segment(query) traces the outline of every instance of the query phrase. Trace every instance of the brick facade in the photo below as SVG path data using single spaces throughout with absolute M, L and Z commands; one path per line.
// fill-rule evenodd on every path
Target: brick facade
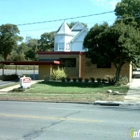
M 66 72 L 68 76 L 68 77 L 73 78 L 79 78 L 77 77 L 88 78 L 92 77 L 95 78 L 103 78 L 103 79 L 108 77 L 109 76 L 114 76 L 116 70 L 113 64 L 111 64 L 111 68 L 97 68 L 97 64 L 92 64 L 89 59 L 86 58 L 84 54 L 85 53 L 76 52 L 78 53 L 69 53 L 71 52 L 64 53 L 66 52 L 59 53 L 55 53 L 51 52 L 53 53 L 39 54 L 39 59 L 54 59 L 59 60 L 61 58 L 75 58 L 76 60 L 76 67 L 65 67 Z M 57 66 L 50 65 L 46 66 L 42 65 L 43 66 L 39 66 L 39 77 L 41 80 L 44 74 L 49 73 L 49 76 L 51 76 L 52 70 L 53 69 L 57 68 Z M 122 68 L 121 72 L 121 76 L 126 76 L 130 79 L 128 80 L 131 81 L 132 73 L 132 66 L 129 64 L 125 64 Z

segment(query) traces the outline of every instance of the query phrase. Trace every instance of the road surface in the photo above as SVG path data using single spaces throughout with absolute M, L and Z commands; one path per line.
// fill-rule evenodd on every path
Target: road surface
M 140 110 L 139 106 L 124 106 L 120 107 L 98 106 L 86 104 L 52 103 L 25 102 L 1 101 L 0 104 L 0 140 L 130 140 L 129 135 L 133 127 L 135 131 L 140 130 Z M 140 138 L 133 138 L 136 139 L 140 139 Z

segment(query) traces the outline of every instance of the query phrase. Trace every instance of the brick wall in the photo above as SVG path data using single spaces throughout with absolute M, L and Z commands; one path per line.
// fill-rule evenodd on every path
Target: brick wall
M 92 77 L 95 78 L 107 78 L 107 76 L 114 76 L 116 71 L 116 70 L 113 64 L 111 64 L 111 68 L 97 68 L 97 64 L 92 64 L 89 59 L 86 58 L 85 55 L 75 54 L 42 54 L 38 56 L 40 57 L 38 58 L 43 59 L 52 59 L 69 58 L 76 58 L 76 67 L 65 67 L 66 72 L 70 78 L 79 78 L 77 77 L 88 78 Z M 58 66 L 54 66 L 48 65 L 49 66 L 41 65 L 43 66 L 39 66 L 39 76 L 40 80 L 46 73 L 50 73 L 51 76 L 52 69 L 58 68 L 56 67 Z M 126 76 L 130 79 L 128 80 L 131 81 L 132 73 L 132 66 L 128 64 L 125 64 L 122 68 L 121 72 L 121 76 Z
M 79 76 L 79 54 L 42 54 L 44 55 L 39 55 L 39 59 L 53 59 L 68 58 L 76 58 L 76 67 L 65 67 L 66 72 L 68 76 L 68 77 L 72 78 L 76 78 L 74 77 L 78 78 Z M 42 73 L 44 73 L 41 71 L 44 71 L 42 70 L 46 68 L 43 66 L 41 66 L 41 68 L 40 72 Z M 57 67 L 52 67 L 55 68 Z
M 92 64 L 89 59 L 86 58 L 85 55 L 82 55 L 82 59 L 81 62 L 82 60 L 81 68 L 81 72 L 82 78 L 88 78 L 92 77 L 97 78 L 107 78 L 107 76 L 114 76 L 116 71 L 116 69 L 114 65 L 112 64 L 111 63 L 111 68 L 97 68 L 97 64 Z M 122 68 L 121 72 L 121 76 L 126 76 L 130 79 L 128 80 L 131 80 L 131 65 L 127 64 L 125 64 Z

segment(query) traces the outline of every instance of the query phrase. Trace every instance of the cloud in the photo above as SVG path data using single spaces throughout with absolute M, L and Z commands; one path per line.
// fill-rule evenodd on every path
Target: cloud
M 114 10 L 117 3 L 121 1 L 122 0 L 88 0 L 91 2 L 96 5 L 106 7 L 112 10 Z

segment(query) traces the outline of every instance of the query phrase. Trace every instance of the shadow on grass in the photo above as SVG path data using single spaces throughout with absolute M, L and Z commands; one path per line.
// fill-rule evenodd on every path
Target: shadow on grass
M 42 84 L 47 85 L 58 87 L 74 87 L 87 88 L 92 87 L 97 88 L 95 87 L 99 88 L 98 87 L 102 88 L 107 86 L 111 86 L 109 84 L 105 83 L 85 83 L 81 82 L 83 83 L 75 82 L 59 82 L 53 81 L 55 82 L 51 81 L 47 82 L 41 81 L 43 82 L 39 82 L 38 84 Z

